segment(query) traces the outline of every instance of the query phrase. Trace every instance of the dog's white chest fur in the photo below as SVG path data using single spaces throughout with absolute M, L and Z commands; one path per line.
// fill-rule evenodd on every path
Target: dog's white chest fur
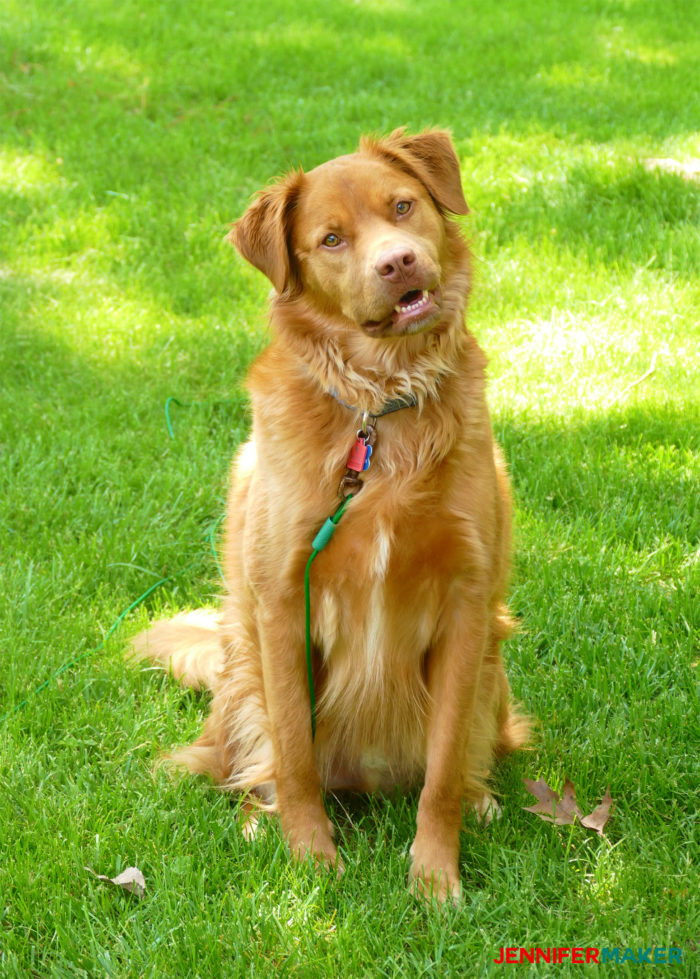
M 423 671 L 423 661 L 433 633 L 435 610 L 430 602 L 416 601 L 407 593 L 405 603 L 397 604 L 397 584 L 390 579 L 393 536 L 390 528 L 379 525 L 356 587 L 343 587 L 329 581 L 322 590 L 315 619 L 314 635 L 325 666 L 323 685 L 318 697 L 319 717 L 335 747 L 334 753 L 355 769 L 360 777 L 374 786 L 381 784 L 386 776 L 388 784 L 406 772 L 406 779 L 421 763 L 422 728 L 427 702 Z
M 373 557 L 370 566 L 370 573 L 379 581 L 384 581 L 388 570 L 392 544 L 392 535 L 389 528 L 379 525 Z

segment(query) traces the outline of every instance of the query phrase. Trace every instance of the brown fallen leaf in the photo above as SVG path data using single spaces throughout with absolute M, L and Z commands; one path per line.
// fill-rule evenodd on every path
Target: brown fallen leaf
M 100 881 L 114 885 L 128 892 L 132 893 L 140 899 L 143 898 L 145 891 L 145 880 L 143 875 L 139 868 L 133 867 L 126 868 L 123 872 L 111 879 L 105 875 L 98 874 L 89 867 L 84 868 Z
M 575 818 L 582 819 L 583 817 L 576 800 L 574 785 L 570 780 L 566 779 L 562 794 L 561 807 L 562 812 L 571 818 L 567 819 L 567 823 L 573 822 Z
M 592 829 L 600 835 L 604 835 L 603 831 L 612 810 L 614 806 L 614 802 L 611 797 L 608 788 L 602 801 L 589 815 L 582 818 L 581 822 L 584 827 Z
M 549 802 L 551 801 L 558 802 L 560 798 L 558 794 L 548 786 L 542 778 L 536 782 L 526 778 L 522 778 L 526 787 L 536 798 L 542 802 Z
M 609 817 L 613 803 L 608 790 L 600 805 L 590 814 L 584 817 L 578 806 L 573 783 L 567 778 L 562 791 L 562 796 L 550 788 L 543 779 L 534 782 L 524 777 L 523 781 L 528 791 L 539 800 L 535 805 L 523 808 L 546 821 L 559 825 L 571 825 L 577 820 L 585 827 L 593 830 L 604 836 L 603 829 Z
M 530 807 L 525 807 L 527 811 L 531 812 L 550 822 L 554 822 L 555 817 L 556 807 L 560 801 L 560 796 L 548 786 L 546 782 L 542 779 L 535 782 L 527 778 L 523 778 L 524 783 L 529 792 L 537 798 L 538 802 L 534 805 Z
M 581 819 L 582 815 L 576 801 L 575 789 L 572 783 L 567 779 L 565 783 L 562 796 L 550 789 L 545 782 L 531 783 L 533 788 L 528 787 L 531 792 L 538 797 L 539 801 L 533 806 L 524 808 L 528 811 L 532 812 L 544 820 L 560 825 L 570 825 L 577 819 Z

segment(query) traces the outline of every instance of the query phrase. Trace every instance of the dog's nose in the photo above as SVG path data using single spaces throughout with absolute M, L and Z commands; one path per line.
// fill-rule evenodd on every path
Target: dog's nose
M 401 247 L 388 250 L 380 254 L 375 264 L 375 269 L 380 277 L 384 280 L 393 283 L 407 279 L 413 273 L 416 260 L 415 252 L 406 247 Z

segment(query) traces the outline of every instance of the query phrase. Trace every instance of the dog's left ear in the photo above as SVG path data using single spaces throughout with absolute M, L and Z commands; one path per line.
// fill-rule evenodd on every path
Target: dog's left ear
M 293 212 L 303 178 L 301 170 L 289 174 L 260 192 L 241 218 L 234 224 L 227 238 L 238 250 L 244 258 L 266 275 L 280 296 L 294 287 L 295 272 L 289 245 Z
M 449 132 L 442 130 L 428 130 L 418 135 L 408 136 L 403 128 L 394 131 L 386 138 L 370 142 L 370 148 L 391 159 L 404 169 L 418 178 L 424 184 L 435 201 L 441 208 L 456 214 L 468 214 L 469 209 L 463 194 L 459 164 Z

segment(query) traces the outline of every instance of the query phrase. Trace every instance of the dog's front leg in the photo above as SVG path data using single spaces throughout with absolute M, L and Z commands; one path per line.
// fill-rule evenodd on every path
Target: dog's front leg
M 277 802 L 282 830 L 293 856 L 299 860 L 310 854 L 318 863 L 334 865 L 338 870 L 342 869 L 331 836 L 332 826 L 326 814 L 321 796 L 319 775 L 315 763 L 311 730 L 310 701 L 306 671 L 303 633 L 296 626 L 298 611 L 277 602 L 274 608 L 258 612 L 258 628 L 262 659 L 265 697 L 274 751 Z
M 411 850 L 412 860 L 410 875 L 414 892 L 427 898 L 433 897 L 441 902 L 447 899 L 458 900 L 461 892 L 458 866 L 459 842 L 464 794 L 468 787 L 465 783 L 466 760 L 478 693 L 482 662 L 486 645 L 489 618 L 486 603 L 467 599 L 463 595 L 460 601 L 451 602 L 443 618 L 442 627 L 429 653 L 427 678 L 430 697 L 430 706 L 427 726 L 426 777 L 419 801 L 416 836 Z

